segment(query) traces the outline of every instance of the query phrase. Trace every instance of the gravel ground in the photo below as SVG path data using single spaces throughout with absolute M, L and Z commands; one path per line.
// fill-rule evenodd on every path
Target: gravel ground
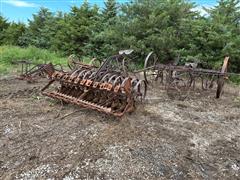
M 169 99 L 165 92 L 160 90 L 150 91 L 147 99 L 143 104 L 139 104 L 136 111 L 125 116 L 121 120 L 93 111 L 84 109 L 71 105 L 65 105 L 41 95 L 38 90 L 46 84 L 45 79 L 32 85 L 9 77 L 0 80 L 0 179 L 62 179 L 66 180 L 79 179 L 207 179 L 240 179 L 240 88 L 227 85 L 224 95 L 221 99 L 216 100 L 213 93 L 196 94 L 183 101 Z

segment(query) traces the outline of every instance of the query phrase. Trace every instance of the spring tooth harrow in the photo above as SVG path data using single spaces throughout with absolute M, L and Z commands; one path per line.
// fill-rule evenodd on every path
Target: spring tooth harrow
M 220 71 L 208 69 L 197 68 L 197 65 L 194 63 L 189 63 L 184 66 L 176 65 L 176 63 L 164 64 L 159 63 L 156 55 L 152 52 L 148 54 L 145 60 L 144 68 L 143 70 L 144 74 L 144 78 L 147 83 L 153 85 L 153 82 L 157 81 L 161 84 L 163 88 L 167 90 L 167 94 L 171 97 L 176 99 L 183 100 L 188 96 L 190 91 L 195 90 L 208 90 L 216 88 L 216 98 L 220 98 L 223 91 L 224 81 L 227 76 L 227 69 L 229 57 L 225 57 L 222 68 Z
M 122 69 L 125 68 L 123 63 L 126 59 L 129 51 L 125 51 L 127 52 L 110 57 L 103 62 L 101 66 L 97 68 L 93 66 L 84 65 L 77 68 L 76 67 L 70 72 L 63 72 L 55 70 L 46 72 L 50 78 L 50 82 L 42 89 L 42 94 L 52 98 L 61 100 L 70 103 L 78 105 L 82 107 L 92 109 L 112 115 L 119 117 L 123 116 L 124 113 L 133 111 L 135 107 L 135 102 L 144 98 L 146 94 L 147 89 L 147 85 L 144 80 L 140 80 L 136 78 L 131 77 L 127 74 L 123 73 Z M 58 82 L 58 87 L 54 86 L 56 90 L 51 90 L 50 86 L 55 82 Z M 50 68 L 45 66 L 45 70 Z

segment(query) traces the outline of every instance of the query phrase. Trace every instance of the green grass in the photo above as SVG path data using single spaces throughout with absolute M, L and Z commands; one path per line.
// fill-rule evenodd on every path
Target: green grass
M 14 61 L 24 60 L 28 60 L 32 62 L 37 64 L 40 63 L 47 63 L 51 62 L 54 64 L 59 64 L 66 65 L 67 63 L 67 58 L 62 57 L 60 54 L 53 52 L 48 51 L 50 50 L 41 49 L 34 47 L 22 48 L 15 46 L 0 46 L 0 74 L 5 74 L 15 70 L 19 67 L 18 66 L 13 64 Z
M 230 81 L 237 85 L 240 85 L 240 75 L 230 75 L 229 78 Z

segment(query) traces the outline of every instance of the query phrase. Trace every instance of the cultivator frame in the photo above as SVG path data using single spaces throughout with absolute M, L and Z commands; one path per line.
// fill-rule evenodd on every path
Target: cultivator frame
M 122 51 L 118 54 L 108 58 L 103 62 L 99 68 L 94 66 L 85 64 L 77 67 L 69 72 L 62 72 L 55 70 L 46 72 L 50 78 L 50 82 L 42 89 L 42 94 L 52 98 L 64 101 L 68 103 L 72 103 L 85 108 L 89 108 L 115 116 L 119 117 L 123 116 L 126 112 L 130 112 L 134 110 L 136 101 L 140 101 L 145 97 L 147 89 L 147 85 L 144 80 L 139 80 L 138 78 L 129 76 L 129 74 L 124 71 L 124 63 L 128 56 L 131 52 L 128 50 Z M 57 90 L 49 91 L 50 87 L 54 82 L 58 82 L 60 85 Z M 50 66 L 45 66 L 45 69 L 50 69 Z
M 20 64 L 21 66 L 21 72 L 17 79 L 22 80 L 24 80 L 30 83 L 36 82 L 39 78 L 44 78 L 45 76 L 44 69 L 47 64 L 37 64 L 32 62 L 28 60 L 24 60 L 20 61 L 16 61 L 12 63 L 15 64 Z M 63 71 L 63 66 L 62 68 L 61 64 L 54 64 L 56 65 L 51 65 L 53 69 L 58 69 L 59 71 Z
M 160 81 L 160 84 L 166 89 L 169 96 L 175 98 L 182 100 L 188 96 L 190 91 L 193 91 L 198 89 L 205 90 L 213 89 L 216 83 L 216 98 L 220 98 L 223 91 L 224 81 L 227 77 L 227 69 L 229 57 L 225 57 L 222 68 L 220 71 L 208 69 L 197 68 L 194 63 L 190 63 L 183 66 L 177 65 L 173 63 L 167 64 L 158 63 L 157 57 L 154 52 L 150 52 L 145 60 L 143 72 L 144 72 L 144 77 L 145 81 L 149 84 L 153 84 L 154 81 Z M 200 83 L 201 88 L 197 88 Z

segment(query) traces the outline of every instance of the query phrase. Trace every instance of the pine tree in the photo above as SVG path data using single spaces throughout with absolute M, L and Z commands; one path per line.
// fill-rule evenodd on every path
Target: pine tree
M 13 23 L 15 22 L 11 23 L 8 27 L 8 28 L 3 31 L 4 37 L 3 42 L 4 44 L 13 45 L 17 45 L 21 46 L 22 45 L 20 41 L 19 42 L 19 38 L 23 35 L 26 30 L 25 24 L 21 23 Z
M 38 13 L 33 15 L 33 20 L 29 20 L 29 24 L 28 29 L 25 34 L 25 35 L 20 38 L 21 43 L 27 45 L 32 45 L 41 48 L 49 48 L 50 46 L 51 31 L 51 26 L 53 26 L 55 24 L 53 20 L 54 20 L 53 14 L 46 8 L 40 8 L 39 12 Z
M 103 11 L 103 16 L 105 20 L 105 21 L 109 21 L 111 19 L 116 17 L 117 15 L 117 5 L 116 0 L 107 0 L 104 2 L 105 6 L 105 7 Z
M 123 13 L 121 20 L 122 27 L 117 29 L 124 30 L 122 40 L 122 44 L 128 48 L 132 48 L 136 50 L 141 56 L 146 56 L 146 54 L 152 50 L 156 52 L 162 61 L 168 61 L 172 60 L 179 55 L 181 49 L 186 49 L 186 37 L 185 37 L 189 30 L 184 27 L 188 24 L 192 24 L 196 14 L 192 9 L 194 5 L 183 0 L 167 0 L 169 1 L 161 0 L 136 0 L 131 3 L 124 5 L 122 9 Z
M 58 23 L 61 28 L 56 34 L 55 38 L 57 39 L 54 46 L 61 50 L 62 51 L 66 54 L 76 54 L 80 56 L 85 56 L 88 54 L 88 50 L 87 46 L 89 45 L 89 40 L 93 30 L 93 28 L 92 28 L 95 23 L 96 19 L 98 15 L 98 8 L 94 7 L 90 7 L 89 3 L 86 0 L 79 8 L 75 6 L 71 7 L 71 12 L 64 17 L 65 18 Z
M 213 66 L 219 67 L 222 63 L 222 59 L 226 56 L 230 56 L 230 69 L 236 72 L 240 72 L 240 57 L 239 59 L 240 49 L 236 47 L 240 46 L 240 0 L 220 0 L 218 5 L 213 8 L 208 10 L 209 16 L 209 26 L 210 28 L 206 37 L 204 37 L 208 39 L 206 46 L 210 51 L 208 53 L 208 61 L 210 61 Z
M 3 43 L 4 35 L 4 30 L 7 29 L 10 24 L 6 21 L 8 20 L 6 19 L 2 16 L 0 14 L 0 44 L 1 46 L 4 42 Z
M 117 49 L 115 45 L 119 44 L 114 41 L 115 37 L 118 38 L 116 34 L 114 35 L 115 31 L 112 29 L 114 29 L 117 22 L 117 10 L 118 12 L 117 4 L 115 0 L 107 0 L 104 2 L 105 6 L 101 14 L 97 17 L 95 22 L 92 27 L 93 30 L 90 37 L 90 42 L 87 47 L 89 52 L 91 52 L 92 56 L 97 57 L 101 59 L 107 58 L 106 57 L 116 53 Z

